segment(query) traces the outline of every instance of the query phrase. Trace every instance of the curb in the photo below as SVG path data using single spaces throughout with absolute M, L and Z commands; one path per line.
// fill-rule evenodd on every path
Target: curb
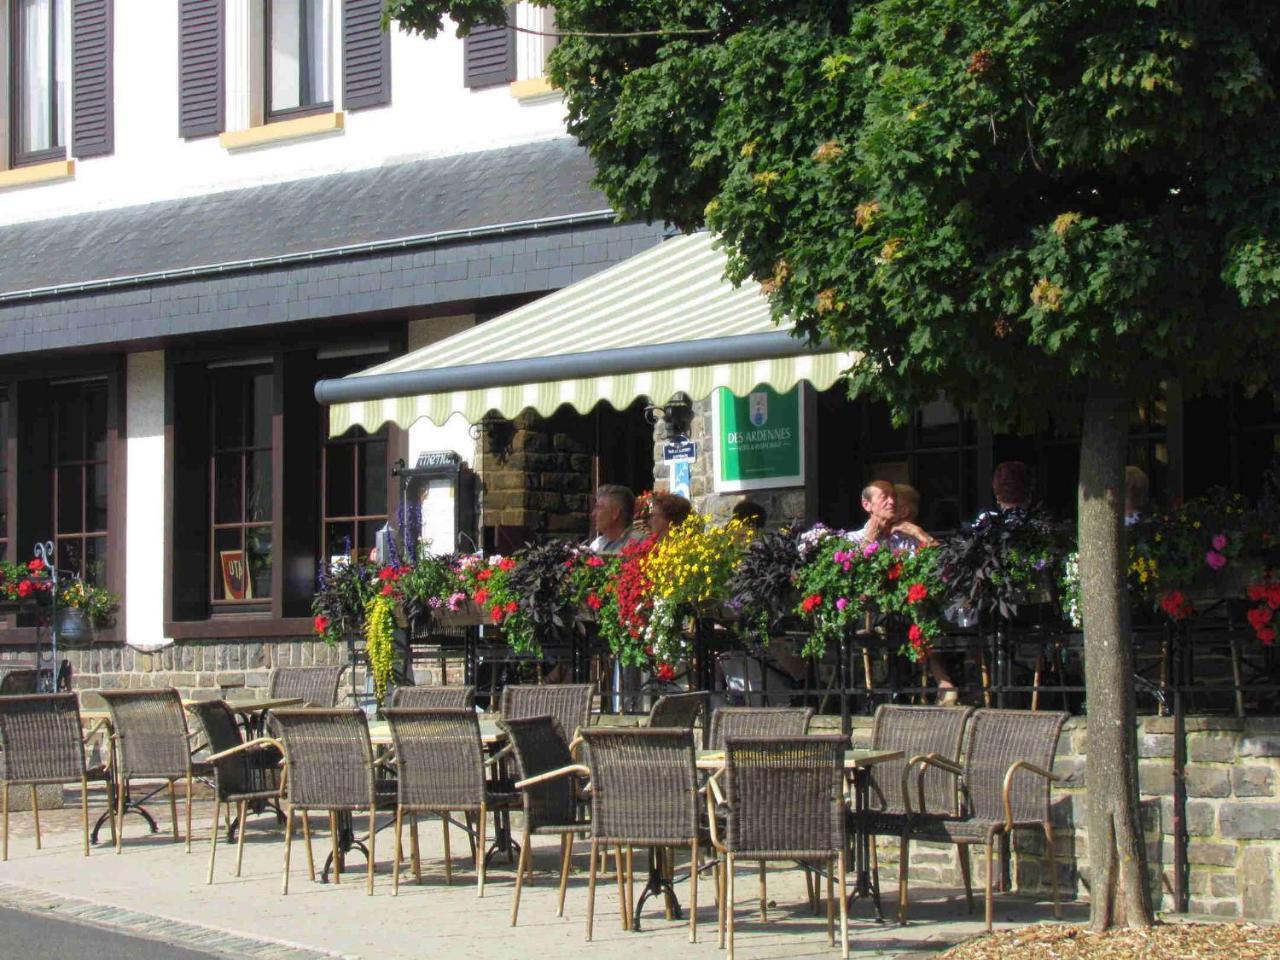
M 0 906 L 33 914 L 45 915 L 183 947 L 232 960 L 357 960 L 349 956 L 289 942 L 253 937 L 214 927 L 156 916 L 76 898 L 53 894 L 0 881 Z

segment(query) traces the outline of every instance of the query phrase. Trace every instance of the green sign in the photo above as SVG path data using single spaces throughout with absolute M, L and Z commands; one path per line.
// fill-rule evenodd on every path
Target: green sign
M 766 386 L 760 386 L 742 398 L 723 388 L 719 389 L 713 405 L 716 444 L 716 492 L 731 492 L 804 485 L 804 428 L 801 389 L 797 386 L 781 394 Z

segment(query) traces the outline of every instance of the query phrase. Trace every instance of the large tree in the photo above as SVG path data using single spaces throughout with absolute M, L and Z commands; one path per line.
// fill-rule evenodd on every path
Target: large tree
M 779 317 L 791 317 L 806 334 L 863 355 L 848 377 L 853 393 L 888 402 L 900 418 L 941 392 L 996 422 L 1035 423 L 1058 400 L 1082 410 L 1079 531 L 1089 724 L 1088 820 L 1094 926 L 1148 924 L 1152 915 L 1139 817 L 1122 486 L 1130 405 L 1176 379 L 1190 389 L 1216 383 L 1265 384 L 1275 372 L 1280 288 L 1280 124 L 1275 100 L 1280 53 L 1280 6 L 1271 0 L 873 0 L 829 3 L 800 0 L 557 0 L 556 19 L 563 36 L 552 57 L 551 76 L 566 94 L 570 131 L 591 150 L 603 189 L 622 216 L 714 229 L 726 240 L 733 277 L 761 280 Z M 388 0 L 388 14 L 409 28 L 434 36 L 448 13 L 460 29 L 503 20 L 502 0 Z

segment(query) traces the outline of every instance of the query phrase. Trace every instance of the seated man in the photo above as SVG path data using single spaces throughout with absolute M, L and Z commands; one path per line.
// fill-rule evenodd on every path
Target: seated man
M 878 542 L 895 550 L 913 550 L 932 539 L 913 523 L 900 522 L 897 512 L 897 504 L 894 484 L 886 480 L 872 480 L 863 489 L 861 495 L 861 505 L 868 515 L 868 520 L 862 529 L 851 533 L 849 538 L 858 543 Z
M 597 554 L 618 554 L 629 544 L 644 538 L 644 533 L 633 526 L 635 496 L 630 489 L 622 485 L 606 484 L 597 488 L 592 514 L 593 524 L 598 534 L 590 543 L 588 549 Z

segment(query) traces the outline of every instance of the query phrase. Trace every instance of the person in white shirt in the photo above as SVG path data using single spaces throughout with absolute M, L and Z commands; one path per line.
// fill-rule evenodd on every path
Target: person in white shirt
M 597 488 L 592 511 L 593 524 L 598 534 L 588 545 L 588 549 L 597 554 L 618 554 L 629 544 L 644 538 L 644 534 L 633 527 L 633 520 L 635 497 L 630 489 L 622 485 L 606 484 Z

